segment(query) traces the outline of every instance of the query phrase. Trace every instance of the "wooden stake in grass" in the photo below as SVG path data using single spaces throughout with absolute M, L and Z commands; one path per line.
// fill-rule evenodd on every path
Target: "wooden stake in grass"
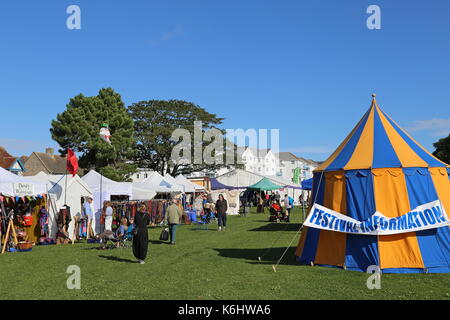
M 275 265 L 272 265 L 272 268 L 275 273 L 276 273 L 276 269 Z

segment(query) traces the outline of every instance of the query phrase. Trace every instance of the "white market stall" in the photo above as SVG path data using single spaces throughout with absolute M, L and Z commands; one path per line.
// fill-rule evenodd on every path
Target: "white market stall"
M 216 203 L 218 199 L 220 194 L 222 194 L 223 195 L 225 200 L 227 200 L 228 208 L 226 213 L 230 215 L 239 215 L 240 200 L 239 196 L 240 194 L 240 190 L 236 189 L 237 190 L 228 190 L 224 189 L 222 190 L 215 190 L 208 193 L 208 202 L 211 203 Z
M 81 178 L 91 189 L 93 193 L 95 218 L 93 222 L 93 229 L 96 234 L 100 233 L 100 222 L 101 210 L 103 206 L 104 201 L 110 201 L 112 196 L 124 196 L 130 199 L 133 197 L 133 184 L 129 182 L 117 182 L 103 176 L 94 170 L 90 170 L 86 175 Z
M 30 179 L 19 176 L 12 173 L 0 167 L 0 194 L 7 196 L 15 196 L 19 197 L 28 196 L 35 196 L 39 195 L 46 194 L 46 187 L 45 183 L 37 182 Z
M 14 174 L 0 167 L 0 201 L 1 213 L 4 219 L 2 219 L 2 233 L 5 232 L 9 236 L 12 234 L 7 231 L 11 226 L 15 231 L 15 226 L 11 220 L 7 219 L 9 213 L 13 209 L 16 216 L 19 215 L 23 218 L 26 217 L 28 223 L 23 225 L 25 231 L 30 242 L 37 242 L 40 230 L 39 223 L 40 208 L 45 207 L 44 197 L 46 193 L 46 187 L 45 183 L 38 182 Z M 2 249 L 2 254 L 6 249 L 8 240 L 5 238 Z M 18 209 L 20 205 L 22 208 Z
M 47 193 L 49 197 L 48 211 L 49 217 L 49 232 L 50 238 L 54 238 L 58 229 L 56 219 L 60 209 L 65 205 L 69 206 L 72 220 L 69 224 L 68 230 L 69 236 L 72 240 L 75 240 L 74 233 L 75 217 L 82 218 L 82 205 L 81 200 L 82 198 L 93 197 L 93 193 L 91 189 L 78 175 L 72 176 L 71 174 L 67 175 L 48 175 L 42 172 L 34 176 L 30 176 L 29 178 L 46 184 L 47 188 Z
M 278 191 L 282 199 L 284 198 L 284 194 L 287 194 L 293 198 L 296 203 L 297 203 L 300 195 L 302 194 L 301 185 L 296 185 L 291 181 L 286 180 L 281 177 L 277 176 L 273 176 L 263 175 L 255 173 L 240 169 L 235 169 L 220 176 L 216 178 L 219 182 L 227 186 L 239 188 L 243 189 L 255 184 L 265 177 L 274 183 L 283 186 L 285 186 Z
M 175 179 L 178 183 L 184 186 L 186 190 L 185 192 L 194 192 L 199 193 L 205 191 L 205 188 L 197 184 L 192 182 L 182 175 L 181 174 L 177 176 L 176 175 Z

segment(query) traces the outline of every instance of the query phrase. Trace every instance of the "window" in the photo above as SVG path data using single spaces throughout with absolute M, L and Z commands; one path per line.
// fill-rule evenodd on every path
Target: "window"
M 148 174 L 146 172 L 144 175 L 145 180 L 147 177 L 148 179 Z
M 137 175 L 137 179 L 139 179 L 140 175 L 138 173 Z

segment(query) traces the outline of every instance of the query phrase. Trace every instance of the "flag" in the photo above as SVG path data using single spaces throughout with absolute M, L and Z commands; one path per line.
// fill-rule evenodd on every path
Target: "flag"
M 111 134 L 108 128 L 108 126 L 107 124 L 103 124 L 101 129 L 100 130 L 100 137 L 106 142 L 111 145 L 111 140 L 110 142 L 111 136 Z
M 73 151 L 69 148 L 68 150 L 67 157 L 67 170 L 74 176 L 75 176 L 78 170 L 78 160 L 76 156 Z

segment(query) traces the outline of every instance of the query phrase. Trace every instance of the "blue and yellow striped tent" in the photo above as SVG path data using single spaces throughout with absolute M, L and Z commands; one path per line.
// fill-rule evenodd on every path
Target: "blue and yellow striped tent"
M 436 158 L 416 142 L 408 133 L 403 130 L 383 111 L 379 108 L 374 95 L 371 106 L 356 126 L 331 156 L 318 168 L 314 171 L 312 197 L 313 202 L 359 221 L 364 221 L 377 211 L 389 218 L 398 217 L 423 204 L 439 199 L 446 212 L 450 213 L 450 167 Z M 365 272 L 370 265 L 377 265 L 385 273 L 433 273 L 450 272 L 450 226 L 390 235 L 362 235 L 330 231 L 308 227 L 304 227 L 296 252 L 297 260 L 304 264 L 331 266 Z

